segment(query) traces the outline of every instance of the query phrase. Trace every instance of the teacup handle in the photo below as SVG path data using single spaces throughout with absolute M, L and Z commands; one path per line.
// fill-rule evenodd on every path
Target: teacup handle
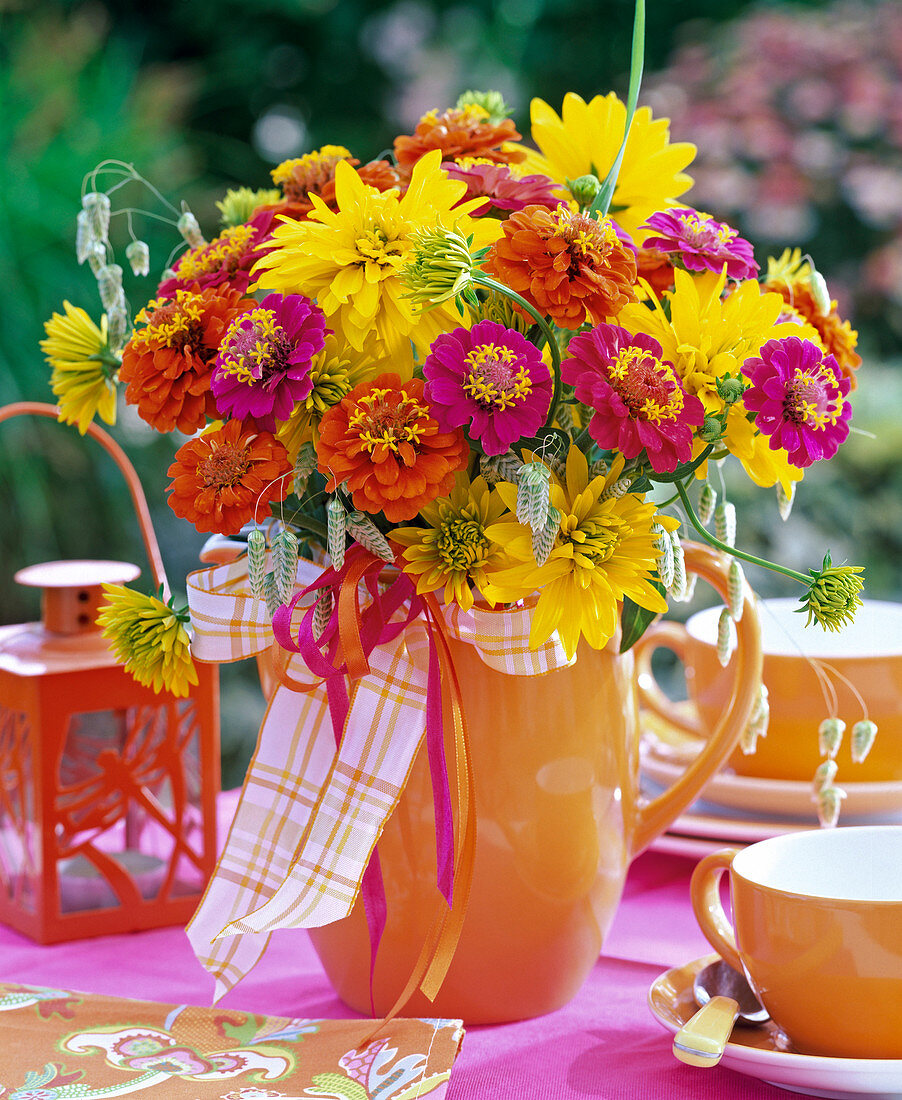
M 671 651 L 684 666 L 688 635 L 684 624 L 663 620 L 651 625 L 635 644 L 636 678 L 640 708 L 648 710 L 668 725 L 699 738 L 704 737 L 704 729 L 697 714 L 692 711 L 686 712 L 669 698 L 657 682 L 652 666 L 652 655 L 658 649 L 663 648 Z
M 752 591 L 745 582 L 743 594 L 743 614 L 736 624 L 737 646 L 730 663 L 733 673 L 730 702 L 726 712 L 696 757 L 674 783 L 653 800 L 638 808 L 632 842 L 632 854 L 638 854 L 669 826 L 698 796 L 707 782 L 724 763 L 737 743 L 750 718 L 758 697 L 761 682 L 762 662 L 760 627 Z M 684 548 L 687 569 L 708 583 L 728 602 L 728 566 L 719 552 L 701 544 L 686 542 Z
M 706 938 L 724 960 L 741 973 L 744 968 L 737 949 L 733 927 L 723 908 L 720 893 L 720 881 L 723 874 L 731 868 L 733 859 L 741 849 L 728 848 L 716 851 L 703 858 L 697 865 L 691 877 L 690 888 L 692 907 L 699 925 Z

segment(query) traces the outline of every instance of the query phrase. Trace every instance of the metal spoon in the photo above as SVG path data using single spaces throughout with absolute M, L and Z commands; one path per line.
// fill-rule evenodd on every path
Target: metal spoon
M 693 1066 L 708 1067 L 719 1063 L 735 1023 L 754 1025 L 766 1022 L 770 1015 L 756 997 L 744 975 L 737 971 L 721 958 L 698 971 L 693 982 L 693 995 L 700 1008 L 673 1038 L 673 1053 L 678 1059 Z

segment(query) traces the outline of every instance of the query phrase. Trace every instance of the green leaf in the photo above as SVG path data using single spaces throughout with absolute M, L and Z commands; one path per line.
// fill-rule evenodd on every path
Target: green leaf
M 624 596 L 623 609 L 621 618 L 622 634 L 620 652 L 625 653 L 639 640 L 658 613 L 647 609 L 638 605 L 628 597 Z M 662 585 L 655 581 L 650 581 L 653 587 L 659 591 L 663 597 L 665 591 Z

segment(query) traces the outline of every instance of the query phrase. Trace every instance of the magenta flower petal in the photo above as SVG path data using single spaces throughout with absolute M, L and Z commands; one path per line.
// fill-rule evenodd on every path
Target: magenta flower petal
M 433 414 L 444 430 L 468 424 L 471 437 L 477 439 L 486 455 L 502 454 L 521 438 L 533 436 L 547 416 L 552 394 L 551 375 L 537 348 L 520 333 L 491 320 L 483 320 L 469 330 L 460 328 L 436 338 L 424 363 L 425 392 L 433 407 Z
M 806 467 L 819 460 L 832 457 L 848 435 L 851 406 L 846 398 L 851 388 L 851 380 L 843 374 L 833 355 L 826 355 L 814 342 L 791 336 L 765 343 L 757 356 L 746 360 L 741 371 L 752 382 L 743 399 L 745 407 L 756 414 L 755 424 L 762 433 L 769 436 L 771 449 L 785 448 L 791 463 L 799 467 Z
M 269 294 L 258 307 L 238 317 L 228 329 L 220 345 L 211 380 L 211 386 L 219 414 L 238 419 L 252 418 L 262 430 L 275 431 L 277 421 L 288 419 L 296 403 L 307 397 L 313 388 L 310 372 L 313 358 L 323 348 L 326 334 L 325 316 L 317 305 L 304 296 Z
M 751 244 L 725 223 L 718 222 L 709 215 L 690 209 L 679 208 L 660 211 L 652 215 L 642 227 L 653 232 L 643 240 L 643 247 L 656 250 L 667 255 L 672 259 L 679 258 L 687 269 L 693 271 L 711 270 L 720 273 L 726 264 L 727 276 L 734 280 L 754 278 L 760 268 L 755 260 Z
M 619 448 L 626 458 L 635 458 L 645 449 L 652 468 L 658 472 L 670 472 L 691 457 L 694 427 L 704 422 L 704 409 L 700 400 L 684 391 L 672 364 L 663 360 L 661 344 L 646 334 L 631 335 L 627 330 L 613 324 L 600 324 L 588 332 L 573 336 L 568 346 L 568 357 L 562 364 L 562 380 L 574 386 L 577 399 L 595 410 L 589 425 L 589 433 L 603 449 Z

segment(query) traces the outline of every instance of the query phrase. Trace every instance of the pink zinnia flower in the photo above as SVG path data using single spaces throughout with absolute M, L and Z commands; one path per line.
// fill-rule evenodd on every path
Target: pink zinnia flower
M 604 450 L 619 450 L 627 460 L 636 457 L 645 449 L 652 468 L 658 472 L 670 472 L 692 455 L 693 427 L 704 423 L 704 407 L 697 397 L 685 393 L 672 364 L 662 359 L 662 346 L 653 338 L 641 333 L 633 335 L 621 327 L 605 323 L 570 339 L 568 357 L 561 365 L 563 381 L 575 386 L 576 397 L 595 411 L 588 427 L 590 435 Z
M 426 394 L 433 406 L 433 414 L 444 431 L 466 425 L 487 456 L 502 454 L 521 438 L 533 435 L 544 422 L 550 405 L 552 390 L 551 375 L 538 349 L 520 333 L 491 320 L 482 320 L 470 330 L 461 327 L 436 338 L 424 363 L 423 372 L 426 382 Z
M 726 263 L 728 277 L 734 280 L 754 278 L 760 268 L 754 258 L 752 245 L 727 224 L 714 220 L 710 215 L 690 209 L 681 208 L 655 212 L 642 228 L 653 230 L 654 234 L 643 239 L 643 248 L 656 249 L 671 256 L 678 255 L 686 269 L 694 271 L 710 270 L 720 273 Z
M 474 216 L 483 216 L 493 208 L 508 211 L 519 211 L 532 204 L 554 208 L 562 201 L 553 193 L 556 185 L 549 177 L 537 174 L 517 176 L 513 174 L 509 165 L 467 160 L 462 163 L 449 161 L 442 164 L 443 169 L 451 178 L 467 183 L 467 193 L 460 202 L 483 196 L 488 200 L 485 205 L 472 212 Z
M 265 235 L 257 225 L 250 223 L 227 228 L 213 240 L 184 253 L 173 266 L 173 275 L 159 284 L 158 297 L 174 297 L 176 289 L 187 289 L 195 283 L 204 289 L 226 284 L 244 294 L 249 286 L 251 268 L 261 254 L 258 249 Z
M 212 378 L 211 386 L 219 414 L 242 420 L 250 416 L 262 430 L 273 432 L 278 421 L 288 419 L 296 403 L 308 396 L 314 386 L 310 375 L 312 359 L 324 346 L 326 332 L 324 315 L 319 307 L 305 296 L 273 294 L 264 298 L 261 305 L 235 319 L 221 342 Z
M 755 426 L 770 437 L 770 449 L 785 448 L 791 462 L 798 467 L 807 467 L 817 460 L 831 458 L 848 435 L 852 408 L 846 399 L 851 387 L 851 380 L 843 374 L 834 356 L 826 354 L 812 341 L 790 336 L 769 341 L 760 349 L 760 356 L 747 359 L 741 371 L 753 383 L 743 396 L 745 407 L 756 414 Z

